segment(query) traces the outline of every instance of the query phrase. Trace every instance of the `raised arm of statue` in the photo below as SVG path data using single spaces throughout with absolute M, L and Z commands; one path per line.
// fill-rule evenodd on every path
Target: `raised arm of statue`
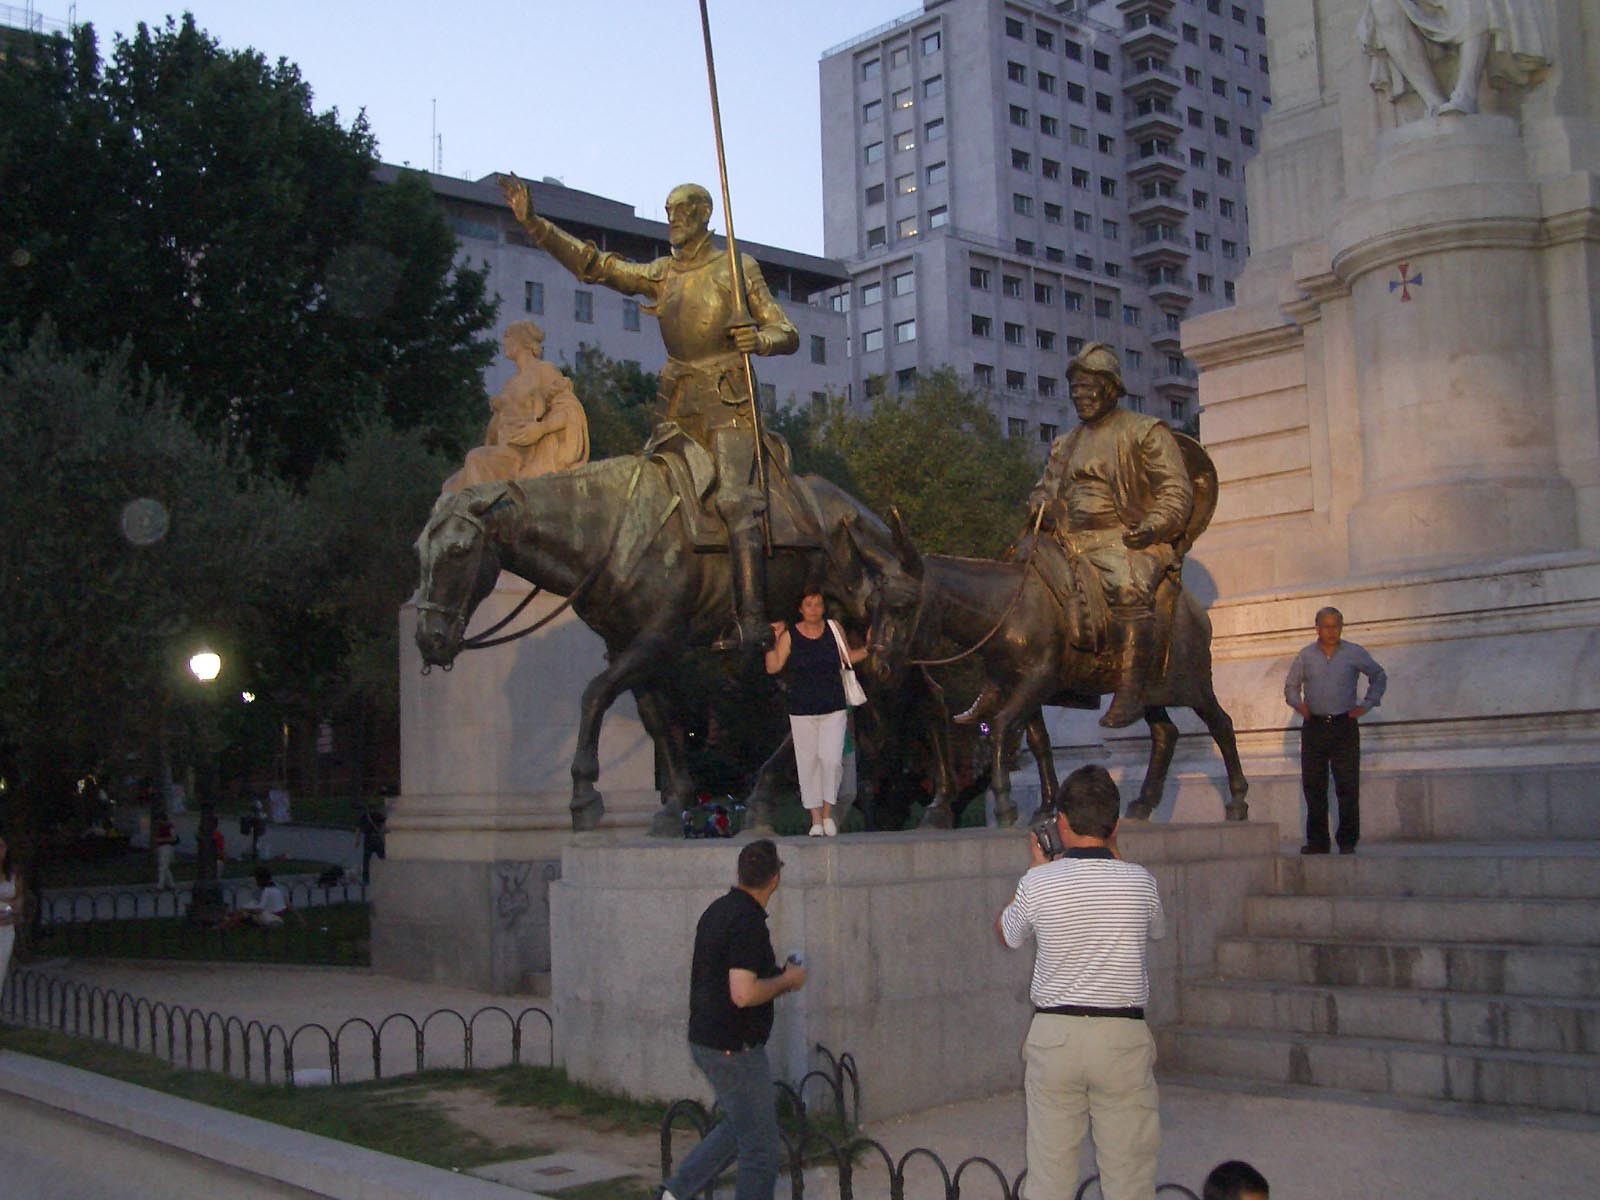
M 1362 47 L 1372 58 L 1371 85 L 1398 100 L 1411 89 L 1422 99 L 1427 115 L 1477 113 L 1480 86 L 1485 73 L 1499 87 L 1527 87 L 1537 82 L 1553 60 L 1543 0 L 1368 0 L 1357 30 Z M 1448 96 L 1434 61 L 1441 56 L 1436 48 L 1454 52 L 1454 73 Z
M 526 184 L 514 174 L 501 177 L 501 186 L 513 214 L 539 248 L 547 252 L 582 282 L 600 284 L 628 295 L 643 295 L 655 300 L 659 282 L 659 273 L 649 264 L 636 263 L 599 250 L 594 243 L 578 239 L 534 211 Z

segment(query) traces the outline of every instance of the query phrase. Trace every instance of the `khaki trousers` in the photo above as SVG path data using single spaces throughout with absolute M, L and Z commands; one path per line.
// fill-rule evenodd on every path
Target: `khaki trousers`
M 1092 1132 L 1103 1200 L 1153 1200 L 1160 1142 L 1159 1097 L 1153 1074 L 1156 1047 L 1145 1021 L 1114 1017 L 1079 1017 L 1035 1014 L 1024 1047 L 1027 1123 L 1026 1140 L 1027 1174 L 1022 1193 L 1024 1200 L 1072 1200 L 1079 1181 L 1081 1148 L 1085 1135 Z

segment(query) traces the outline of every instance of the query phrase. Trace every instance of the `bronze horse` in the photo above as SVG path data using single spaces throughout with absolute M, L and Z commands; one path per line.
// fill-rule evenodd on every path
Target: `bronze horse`
M 598 780 L 598 740 L 604 715 L 621 692 L 632 690 L 642 723 L 659 750 L 667 781 L 653 833 L 678 834 L 682 809 L 694 794 L 680 721 L 676 721 L 668 675 L 679 654 L 689 647 L 710 645 L 727 628 L 733 609 L 727 554 L 695 552 L 684 531 L 676 497 L 664 470 L 647 457 L 623 456 L 536 478 L 481 484 L 440 498 L 416 544 L 421 570 L 416 638 L 424 663 L 448 667 L 461 649 L 467 623 L 503 569 L 570 601 L 574 613 L 606 643 L 608 665 L 583 690 L 573 763 L 572 821 L 575 829 L 595 829 L 604 811 Z M 832 570 L 839 560 L 821 547 L 814 550 L 776 553 L 768 562 L 769 604 L 775 614 L 796 610 L 805 583 L 825 578 L 857 619 L 864 619 L 868 580 L 863 570 L 842 582 Z M 787 482 L 804 493 L 824 539 L 848 520 L 858 544 L 888 548 L 892 543 L 885 523 L 840 489 L 817 476 Z
M 1024 728 L 1039 767 L 1042 797 L 1053 796 L 1057 781 L 1041 708 L 1047 704 L 1093 709 L 1115 686 L 1114 666 L 1107 656 L 1080 649 L 1079 604 L 1060 605 L 1031 563 L 919 555 L 891 510 L 895 556 L 886 559 L 870 544 L 858 546 L 875 581 L 868 641 L 879 649 L 875 667 L 884 683 L 931 656 L 944 637 L 963 648 L 976 646 L 985 681 L 982 703 L 991 731 L 993 762 L 991 782 L 998 822 L 1011 825 L 1017 814 L 1003 760 L 1007 737 Z M 1148 819 L 1159 805 L 1179 732 L 1166 710 L 1169 706 L 1190 707 L 1205 724 L 1224 759 L 1231 799 L 1224 805 L 1227 820 L 1247 820 L 1247 783 L 1239 760 L 1232 721 L 1215 696 L 1211 680 L 1210 619 L 1194 597 L 1171 579 L 1162 584 L 1172 620 L 1165 669 L 1147 686 L 1144 716 L 1152 737 L 1145 783 L 1125 814 L 1132 819 Z M 936 804 L 924 815 L 927 823 L 948 824 L 950 815 Z

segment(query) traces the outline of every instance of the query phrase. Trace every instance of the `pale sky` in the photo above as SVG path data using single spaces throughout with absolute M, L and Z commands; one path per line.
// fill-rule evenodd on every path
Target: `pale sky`
M 476 0 L 425 4 L 406 0 L 90 0 L 33 0 L 34 11 L 48 21 L 91 22 L 109 55 L 111 36 L 186 10 L 226 48 L 250 48 L 295 62 L 315 92 L 316 109 L 337 108 L 345 125 L 364 108 L 385 162 L 431 168 L 435 100 L 444 174 L 476 178 L 500 169 L 563 183 L 629 203 L 644 217 L 661 219 L 664 196 L 677 183 L 696 180 L 719 192 L 697 0 Z M 825 50 L 898 17 L 921 10 L 921 0 L 709 0 L 737 236 L 815 254 L 822 252 L 818 59 Z

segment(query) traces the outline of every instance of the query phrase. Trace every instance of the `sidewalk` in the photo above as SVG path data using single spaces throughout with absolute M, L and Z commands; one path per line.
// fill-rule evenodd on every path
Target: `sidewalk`
M 1162 1085 L 1163 1147 L 1158 1180 L 1181 1183 L 1197 1192 L 1209 1168 L 1225 1158 L 1246 1158 L 1268 1175 L 1275 1200 L 1395 1200 L 1481 1200 L 1582 1194 L 1600 1174 L 1600 1120 L 1407 1110 L 1353 1097 L 1307 1096 L 1223 1090 L 1184 1081 Z M 107 961 L 33 964 L 39 969 L 100 986 L 294 1028 L 315 1021 L 333 1028 L 349 1017 L 373 1020 L 402 1010 L 417 1020 L 440 1008 L 465 1013 L 495 1005 L 515 1013 L 530 1005 L 550 1011 L 549 1000 L 482 994 L 465 989 L 386 978 L 361 969 Z M 1024 1108 L 1020 1093 L 940 1108 L 868 1126 L 865 1131 L 897 1157 L 916 1146 L 932 1148 L 952 1169 L 965 1158 L 982 1154 L 1013 1178 L 1023 1169 Z M 474 1058 L 482 1066 L 508 1059 L 509 1042 L 490 1024 L 475 1034 Z M 910 1168 L 906 1200 L 932 1200 L 944 1194 L 931 1163 Z M 855 1196 L 869 1200 L 889 1195 L 884 1172 L 864 1158 L 855 1182 Z M 963 1178 L 963 1194 L 996 1195 L 990 1180 L 970 1173 Z M 836 1183 L 819 1174 L 807 1193 L 824 1199 L 837 1195 Z M 408 1064 L 401 1049 L 391 1056 L 385 1039 L 385 1075 Z M 543 1062 L 542 1035 L 525 1048 L 525 1061 Z M 893 1086 L 892 1080 L 863 1079 L 864 1090 Z M 439 1062 L 452 1057 L 441 1033 Z M 996 1054 L 1017 1054 L 1017 1047 L 996 1046 Z M 460 1038 L 455 1038 L 453 1056 L 459 1064 Z

